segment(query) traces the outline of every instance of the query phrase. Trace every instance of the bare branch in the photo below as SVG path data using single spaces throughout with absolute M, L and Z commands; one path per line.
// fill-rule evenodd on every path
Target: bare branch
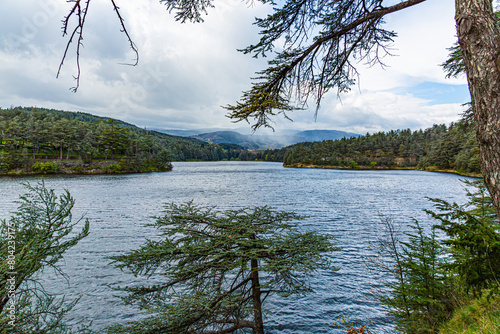
M 84 8 L 82 8 L 82 0 L 68 0 L 67 3 L 74 3 L 74 4 L 68 14 L 63 20 L 62 33 L 63 37 L 67 35 L 70 29 L 70 21 L 72 17 L 76 18 L 77 22 L 75 26 L 72 30 L 64 51 L 57 73 L 56 78 L 58 78 L 68 54 L 71 45 L 76 37 L 77 43 L 75 52 L 76 54 L 76 62 L 77 74 L 73 77 L 77 84 L 69 89 L 73 92 L 77 92 L 80 85 L 81 70 L 80 61 L 80 50 L 83 45 L 83 33 L 87 15 L 91 0 L 86 0 L 85 3 Z M 124 65 L 137 66 L 139 59 L 139 54 L 138 49 L 131 37 L 127 29 L 123 18 L 120 12 L 120 8 L 116 5 L 115 0 L 110 0 L 121 26 L 121 32 L 125 34 L 132 50 L 135 54 L 135 58 L 132 63 L 124 63 Z
M 115 0 L 111 0 L 112 5 L 113 3 L 114 10 L 120 22 L 122 28 L 121 32 L 125 34 L 127 38 L 130 45 L 130 47 L 134 52 L 136 56 L 134 63 L 130 64 L 123 64 L 126 65 L 135 66 L 138 64 L 139 60 L 139 54 L 137 46 L 135 44 L 131 38 L 127 29 L 125 25 L 123 17 L 122 17 L 118 7 L 115 2 Z

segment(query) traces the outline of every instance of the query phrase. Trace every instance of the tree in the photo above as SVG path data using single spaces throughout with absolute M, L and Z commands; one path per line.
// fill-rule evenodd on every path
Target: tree
M 378 254 L 380 258 L 370 263 L 371 269 L 375 272 L 389 275 L 390 279 L 384 281 L 384 286 L 390 290 L 377 294 L 376 298 L 383 304 L 388 307 L 388 314 L 395 317 L 396 328 L 400 331 L 406 333 L 437 333 L 438 325 L 449 317 L 456 306 L 450 295 L 453 291 L 452 275 L 448 274 L 444 269 L 446 262 L 445 252 L 443 247 L 437 239 L 434 230 L 427 236 L 418 221 L 414 220 L 409 226 L 411 230 L 400 235 L 391 221 L 386 221 L 386 235 L 378 243 Z M 407 241 L 402 240 L 404 237 Z
M 111 159 L 115 158 L 114 157 L 114 152 L 125 149 L 128 146 L 129 132 L 126 128 L 119 126 L 119 121 L 115 119 L 107 119 L 105 122 L 105 127 L 103 132 L 100 136 L 100 141 L 103 146 L 111 153 Z M 106 154 L 106 160 L 107 158 L 107 152 Z
M 136 275 L 160 276 L 161 283 L 145 286 L 124 288 L 130 294 L 125 298 L 126 302 L 138 304 L 142 309 L 153 314 L 145 320 L 110 329 L 110 333 L 230 333 L 247 327 L 257 334 L 263 334 L 263 303 L 270 293 L 285 296 L 312 291 L 306 278 L 317 269 L 331 270 L 330 261 L 322 254 L 338 249 L 333 246 L 332 237 L 314 232 L 297 232 L 294 224 L 286 222 L 302 218 L 293 213 L 274 211 L 268 207 L 217 212 L 214 207 L 203 207 L 189 203 L 180 205 L 170 204 L 166 206 L 164 216 L 158 217 L 154 225 L 160 232 L 162 238 L 157 241 L 149 240 L 140 248 L 125 255 L 112 257 L 117 267 L 130 270 Z
M 461 277 L 464 287 L 476 294 L 481 294 L 483 289 L 500 289 L 500 227 L 496 218 L 496 213 L 492 205 L 491 199 L 482 181 L 467 182 L 475 191 L 466 191 L 470 201 L 464 205 L 452 204 L 440 199 L 431 199 L 434 203 L 435 208 L 440 211 L 426 211 L 433 217 L 441 222 L 437 227 L 445 232 L 449 239 L 442 242 L 449 247 L 453 261 L 450 265 Z
M 437 333 L 440 324 L 450 318 L 454 310 L 469 299 L 469 291 L 475 296 L 487 290 L 489 296 L 499 292 L 500 260 L 500 237 L 496 211 L 482 181 L 463 181 L 471 188 L 467 190 L 468 202 L 462 205 L 452 204 L 440 199 L 430 199 L 434 204 L 434 210 L 424 210 L 438 222 L 427 235 L 416 219 L 410 226 L 412 232 L 399 233 L 391 222 L 387 220 L 385 236 L 378 242 L 377 257 L 368 263 L 374 272 L 386 276 L 384 286 L 389 289 L 377 294 L 376 298 L 389 308 L 389 314 L 395 316 L 397 328 L 406 333 Z M 444 231 L 445 236 L 436 237 L 438 230 Z
M 75 304 L 77 300 L 67 303 L 64 299 L 58 300 L 43 289 L 38 275 L 45 269 L 52 268 L 57 272 L 64 275 L 58 265 L 65 252 L 76 244 L 89 233 L 89 224 L 87 219 L 80 233 L 74 234 L 73 229 L 80 220 L 72 221 L 71 211 L 75 202 L 67 190 L 58 198 L 53 190 L 47 190 L 43 182 L 33 186 L 26 184 L 28 192 L 20 198 L 18 209 L 9 220 L 2 220 L 0 227 L 0 257 L 2 261 L 0 265 L 0 333 L 72 333 L 71 328 L 63 322 L 63 317 Z
M 253 129 L 263 126 L 270 126 L 269 122 L 272 117 L 295 110 L 304 106 L 310 97 L 314 98 L 318 112 L 322 98 L 332 87 L 341 92 L 349 90 L 357 75 L 356 62 L 364 61 L 370 64 L 380 63 L 396 33 L 382 28 L 384 16 L 419 4 L 427 0 L 404 0 L 392 6 L 383 7 L 384 0 L 289 0 L 279 3 L 268 0 L 259 1 L 273 5 L 274 13 L 256 20 L 256 24 L 262 29 L 260 42 L 241 51 L 256 56 L 263 56 L 276 50 L 278 46 L 282 48 L 268 64 L 268 68 L 261 71 L 250 89 L 244 92 L 240 102 L 226 107 L 229 111 L 229 117 L 237 121 L 254 119 Z M 490 192 L 496 209 L 500 213 L 500 157 L 497 152 L 500 142 L 500 100 L 497 95 L 500 90 L 500 57 L 497 52 L 500 48 L 500 32 L 492 7 L 492 0 L 456 0 L 456 22 L 458 39 L 470 90 L 485 182 Z M 81 45 L 84 24 L 91 0 L 74 0 L 72 8 L 63 22 L 63 34 L 71 32 L 61 65 L 74 38 L 79 38 L 76 46 L 78 72 L 76 90 L 79 84 L 79 49 Z M 211 1 L 205 0 L 174 1 L 160 0 L 170 12 L 175 11 L 175 18 L 182 22 L 189 21 L 200 22 L 204 13 L 213 5 Z M 138 54 L 114 0 L 110 0 L 133 50 Z M 69 25 L 72 15 L 79 17 L 73 30 Z

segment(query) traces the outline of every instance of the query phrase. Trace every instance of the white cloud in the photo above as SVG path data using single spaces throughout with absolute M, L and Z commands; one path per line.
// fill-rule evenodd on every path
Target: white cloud
M 127 27 L 140 52 L 140 62 L 136 68 L 119 64 L 133 61 L 134 56 L 108 1 L 92 1 L 85 32 L 84 47 L 81 53 L 81 85 L 77 94 L 68 91 L 74 84 L 72 76 L 76 74 L 74 51 L 70 51 L 59 79 L 54 79 L 67 40 L 60 37 L 60 21 L 67 13 L 69 4 L 53 0 L 24 0 L 20 2 L 0 2 L 0 27 L 3 33 L 0 39 L 0 106 L 19 105 L 33 105 L 82 111 L 122 119 L 140 126 L 157 127 L 233 127 L 245 124 L 234 125 L 225 117 L 226 111 L 220 106 L 235 103 L 243 91 L 248 89 L 255 72 L 265 68 L 267 59 L 256 59 L 235 51 L 258 41 L 258 29 L 252 24 L 255 17 L 263 17 L 270 8 L 257 2 L 252 8 L 247 3 L 234 0 L 218 0 L 203 24 L 179 23 L 155 0 L 128 1 L 120 4 Z M 464 80 L 445 80 L 439 65 L 447 56 L 446 48 L 454 42 L 453 0 L 430 1 L 387 17 L 387 26 L 396 30 L 399 35 L 395 42 L 397 56 L 386 58 L 387 70 L 361 68 L 360 91 L 357 86 L 338 103 L 335 92 L 328 93 L 315 123 L 313 111 L 293 112 L 294 124 L 277 118 L 277 127 L 291 127 L 340 129 L 355 132 L 405 127 L 424 127 L 433 122 L 447 122 L 457 119 L 460 108 L 458 104 L 435 105 L 430 101 L 415 98 L 411 91 L 413 85 L 426 81 L 453 84 L 464 83 Z
M 342 94 L 340 101 L 330 95 L 319 111 L 315 124 L 310 121 L 313 117 L 314 113 L 310 111 L 297 111 L 290 115 L 294 122 L 279 121 L 276 125 L 277 129 L 291 128 L 302 129 L 336 129 L 363 134 L 367 132 L 373 133 L 375 132 L 409 128 L 413 130 L 430 127 L 434 124 L 448 124 L 457 120 L 464 107 L 459 103 L 429 105 L 428 100 L 418 98 L 408 93 L 403 95 L 390 92 L 361 92 L 354 90 L 346 94 Z

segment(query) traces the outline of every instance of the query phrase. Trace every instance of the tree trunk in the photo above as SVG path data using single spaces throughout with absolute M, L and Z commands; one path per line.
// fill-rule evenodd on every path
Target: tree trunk
M 481 160 L 481 165 L 485 183 L 491 195 L 493 203 L 497 211 L 500 212 L 500 102 L 499 98 L 500 88 L 500 31 L 493 10 L 491 0 L 456 0 L 456 21 L 457 33 L 462 51 L 473 107 L 477 138 L 479 143 Z
M 251 259 L 251 267 L 252 273 L 251 271 L 252 287 L 253 304 L 254 312 L 254 320 L 255 326 L 253 329 L 253 334 L 264 334 L 262 311 L 261 293 L 260 288 L 258 266 L 258 261 L 255 259 Z

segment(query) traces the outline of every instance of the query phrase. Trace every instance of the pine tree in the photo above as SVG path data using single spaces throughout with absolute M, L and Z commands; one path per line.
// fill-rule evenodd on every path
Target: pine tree
M 297 231 L 294 224 L 286 222 L 302 218 L 293 213 L 274 211 L 267 207 L 216 212 L 215 208 L 198 206 L 189 203 L 180 205 L 171 204 L 166 206 L 165 215 L 158 217 L 154 225 L 160 231 L 161 239 L 157 241 L 148 241 L 140 248 L 128 254 L 113 258 L 117 267 L 130 270 L 135 274 L 153 276 L 158 272 L 162 283 L 124 288 L 130 294 L 124 299 L 129 303 L 136 303 L 151 314 L 150 318 L 123 326 L 117 326 L 109 329 L 110 333 L 229 333 L 245 328 L 250 329 L 256 334 L 264 334 L 263 304 L 270 293 L 285 296 L 312 291 L 306 278 L 317 269 L 334 270 L 324 253 L 336 250 L 330 236 L 311 232 L 302 233 Z
M 89 233 L 89 222 L 86 220 L 82 229 L 78 234 L 72 234 L 73 230 L 80 220 L 73 221 L 71 213 L 75 201 L 66 190 L 59 198 L 53 190 L 46 189 L 43 182 L 34 186 L 26 184 L 28 192 L 20 198 L 18 209 L 9 220 L 2 220 L 0 227 L 0 281 L 0 333 L 10 333 L 65 334 L 87 331 L 84 327 L 73 332 L 70 326 L 65 324 L 63 320 L 64 315 L 72 309 L 77 300 L 69 302 L 49 294 L 43 289 L 38 274 L 45 269 L 52 268 L 57 272 L 64 276 L 58 265 L 65 252 L 76 244 Z

